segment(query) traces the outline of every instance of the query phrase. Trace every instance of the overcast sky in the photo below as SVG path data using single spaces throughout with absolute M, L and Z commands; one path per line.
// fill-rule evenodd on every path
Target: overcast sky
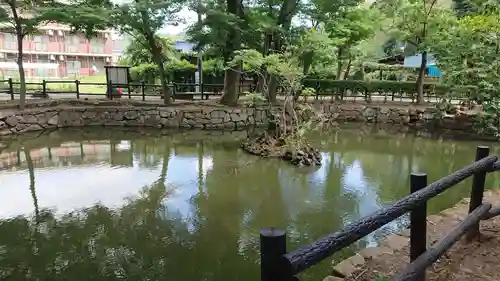
M 179 14 L 179 16 L 185 20 L 185 24 L 180 24 L 177 26 L 166 26 L 159 32 L 174 35 L 178 34 L 182 32 L 191 24 L 197 20 L 197 16 L 196 12 L 192 11 L 190 11 L 186 8 L 184 8 Z
M 179 16 L 185 20 L 185 24 L 180 24 L 177 26 L 172 26 L 168 25 L 162 28 L 159 32 L 163 34 L 176 35 L 183 32 L 189 25 L 197 21 L 197 16 L 196 12 L 188 10 L 188 8 L 183 8 L 179 14 Z M 115 3 L 123 3 L 131 0 L 114 0 Z M 364 0 L 369 3 L 372 3 L 376 0 Z
M 185 30 L 188 25 L 196 21 L 197 19 L 197 15 L 194 11 L 189 11 L 188 8 L 183 8 L 179 14 L 179 16 L 185 20 L 185 24 L 180 24 L 177 26 L 170 26 L 168 25 L 163 28 L 160 31 L 160 33 L 174 35 L 181 33 Z M 131 1 L 129 0 L 113 0 L 114 3 L 119 4 L 125 3 Z

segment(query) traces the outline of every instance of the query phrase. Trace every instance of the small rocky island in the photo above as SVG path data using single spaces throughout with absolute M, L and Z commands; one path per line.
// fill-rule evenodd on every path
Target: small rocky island
M 286 127 L 294 129 L 284 130 L 280 129 L 279 122 L 271 122 L 268 126 L 268 130 L 255 136 L 250 136 L 242 142 L 242 149 L 251 154 L 265 158 L 269 157 L 280 158 L 292 164 L 300 167 L 309 166 L 317 166 L 321 165 L 322 157 L 318 150 L 314 148 L 304 139 L 297 139 L 296 134 L 296 128 L 290 126 Z

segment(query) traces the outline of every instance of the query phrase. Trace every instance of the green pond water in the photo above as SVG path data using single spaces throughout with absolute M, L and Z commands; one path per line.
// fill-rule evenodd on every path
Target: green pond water
M 239 139 L 245 137 L 245 132 L 229 133 L 134 131 L 102 129 L 57 131 L 47 135 L 1 142 L 0 163 L 0 280 L 101 280 L 252 281 L 259 280 L 259 228 L 274 226 L 286 229 L 288 237 L 288 249 L 293 249 L 341 229 L 348 224 L 394 202 L 409 193 L 409 175 L 411 171 L 428 172 L 430 183 L 472 162 L 478 141 L 460 141 L 436 140 L 355 127 L 311 135 L 311 139 L 320 149 L 324 159 L 321 167 L 300 169 L 277 160 L 256 158 L 239 150 Z M 332 261 L 338 261 L 367 246 L 373 246 L 388 233 L 398 232 L 408 225 L 408 217 L 404 216 L 300 275 L 300 280 L 320 280 L 329 274 Z M 452 206 L 468 194 L 471 181 L 466 181 L 429 202 L 429 214 Z M 488 175 L 487 188 L 500 186 L 500 173 Z M 497 154 L 499 148 L 489 143 L 492 154 Z

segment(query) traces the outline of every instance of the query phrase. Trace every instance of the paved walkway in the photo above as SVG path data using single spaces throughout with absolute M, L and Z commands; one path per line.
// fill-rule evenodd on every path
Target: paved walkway
M 50 99 L 76 99 L 76 93 L 58 93 L 56 94 L 49 94 Z M 87 99 L 91 100 L 100 99 L 107 99 L 103 92 L 103 95 L 90 94 L 80 95 L 80 99 Z M 372 101 L 377 102 L 382 102 L 385 100 L 392 102 L 390 94 L 387 99 L 383 96 L 376 96 L 372 96 Z M 359 96 L 357 97 L 345 97 L 343 101 L 363 101 L 365 97 Z M 6 101 L 11 100 L 10 94 L 0 92 L 0 101 Z M 148 101 L 157 101 L 161 100 L 161 96 L 155 96 L 149 95 L 144 98 Z M 399 102 L 412 103 L 412 100 L 408 98 L 395 98 L 394 102 Z M 332 100 L 334 96 L 320 96 L 319 99 L 322 100 Z M 425 100 L 434 103 L 440 101 L 436 98 L 430 98 L 430 99 L 426 97 Z M 132 96 L 131 99 L 136 100 L 142 100 L 142 96 L 136 94 L 136 96 Z M 220 99 L 220 96 L 216 95 L 212 95 L 209 99 Z M 27 99 L 39 99 L 41 98 L 32 97 L 32 95 L 28 94 Z M 453 100 L 452 103 L 457 104 L 460 102 L 457 100 Z M 15 95 L 15 100 L 19 99 L 19 95 Z M 308 100 L 313 100 L 315 97 L 308 97 Z M 128 95 L 124 95 L 124 99 L 128 99 Z M 278 98 L 283 98 L 283 96 L 279 96 Z M 199 99 L 198 95 L 195 99 Z
M 481 236 L 479 241 L 467 243 L 463 239 L 458 242 L 431 267 L 427 271 L 427 280 L 438 281 L 500 281 L 500 234 L 500 216 L 486 221 L 481 221 Z M 351 270 L 348 277 L 342 280 L 349 281 L 372 281 L 379 277 L 390 277 L 402 270 L 409 264 L 409 253 L 408 240 L 409 230 L 397 235 L 390 235 L 379 247 L 362 250 L 357 256 L 341 262 L 345 264 L 334 268 L 341 271 L 350 268 L 346 265 L 346 261 L 350 262 Z M 468 210 L 468 199 L 464 199 L 453 207 L 442 212 L 428 217 L 428 247 L 446 235 L 466 217 Z M 486 192 L 484 201 L 491 203 L 495 207 L 500 205 L 500 190 Z M 332 276 L 325 278 L 329 281 L 334 281 L 343 279 Z M 339 273 L 334 271 L 333 276 Z

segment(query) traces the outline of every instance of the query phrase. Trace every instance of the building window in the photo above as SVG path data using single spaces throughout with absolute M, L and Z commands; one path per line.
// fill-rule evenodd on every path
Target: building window
M 66 62 L 67 72 L 67 76 L 72 75 L 76 76 L 80 74 L 81 65 L 81 61 L 77 60 L 69 60 Z
M 90 41 L 91 53 L 98 54 L 103 54 L 104 52 L 104 45 L 103 40 L 99 39 L 93 39 Z
M 88 58 L 83 58 L 81 61 L 81 67 L 84 68 L 89 68 L 89 62 Z
M 33 39 L 35 47 L 35 51 L 37 51 L 44 52 L 48 50 L 49 35 L 39 35 L 38 36 L 34 36 L 34 39 Z
M 71 36 L 66 37 L 67 41 L 67 52 L 72 53 L 78 53 L 79 49 L 80 40 L 79 40 L 78 36 L 73 35 Z
M 15 35 L 10 33 L 4 33 L 4 41 L 3 48 L 7 50 L 17 50 L 17 40 Z

